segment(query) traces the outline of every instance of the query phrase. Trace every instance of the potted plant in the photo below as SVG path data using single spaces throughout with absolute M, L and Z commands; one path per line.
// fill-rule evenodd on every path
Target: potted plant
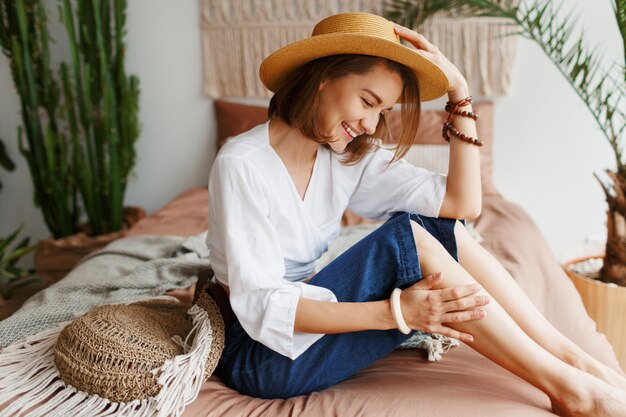
M 19 242 L 11 249 L 11 246 L 20 234 L 22 230 L 23 226 L 21 226 L 7 237 L 0 237 L 0 321 L 7 317 L 20 306 L 26 298 L 43 287 L 41 280 L 32 274 L 33 271 L 26 270 L 16 265 L 21 258 L 35 249 L 35 246 L 28 246 L 29 238 L 25 238 Z M 14 164 L 7 154 L 3 143 L 0 139 L 0 167 L 12 172 L 15 168 Z M 0 191 L 3 185 L 0 181 Z
M 457 17 L 492 17 L 508 19 L 517 30 L 511 34 L 519 34 L 537 43 L 573 87 L 593 116 L 614 153 L 617 169 L 605 171 L 610 180 L 607 185 L 594 173 L 604 192 L 608 206 L 607 219 L 607 237 L 604 256 L 596 254 L 566 262 L 563 266 L 579 291 L 589 314 L 596 322 L 599 331 L 604 332 L 613 345 L 622 366 L 626 368 L 626 328 L 623 322 L 626 311 L 626 164 L 622 156 L 622 143 L 626 126 L 626 113 L 623 105 L 626 98 L 626 70 L 625 61 L 605 69 L 595 50 L 591 50 L 586 46 L 584 33 L 571 42 L 570 36 L 576 24 L 576 19 L 559 20 L 558 9 L 548 1 L 523 2 L 508 0 L 426 0 L 420 1 L 388 0 L 386 17 L 404 26 L 417 28 L 428 18 L 440 12 L 445 11 Z M 613 9 L 623 44 L 626 49 L 626 0 L 613 0 Z
M 21 102 L 23 126 L 18 127 L 19 150 L 27 160 L 33 183 L 35 204 L 40 207 L 52 238 L 39 242 L 35 260 L 37 272 L 50 281 L 56 281 L 66 274 L 83 256 L 122 236 L 125 230 L 145 214 L 141 208 L 123 208 L 123 199 L 129 175 L 135 163 L 135 143 L 139 134 L 138 112 L 139 84 L 137 77 L 125 75 L 125 46 L 122 40 L 125 34 L 126 0 L 104 1 L 75 1 L 75 11 L 70 0 L 59 1 L 59 11 L 67 32 L 72 60 L 71 65 L 61 63 L 57 77 L 50 68 L 49 43 L 46 12 L 40 0 L 0 0 L 0 43 L 3 52 L 9 59 L 12 75 Z M 81 207 L 86 215 L 87 223 L 81 223 Z

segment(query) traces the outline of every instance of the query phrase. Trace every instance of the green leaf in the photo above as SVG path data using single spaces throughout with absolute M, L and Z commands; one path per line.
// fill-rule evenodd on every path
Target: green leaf
M 20 225 L 17 230 L 16 230 L 7 237 L 1 240 L 0 241 L 0 256 L 13 241 L 16 237 L 22 230 L 24 225 Z
M 24 248 L 14 250 L 11 254 L 7 256 L 3 259 L 7 265 L 11 266 L 11 267 L 21 258 L 29 253 L 33 252 L 36 248 L 38 246 L 34 245 L 30 247 L 22 247 Z
M 624 62 L 615 69 L 603 67 L 603 54 L 596 48 L 590 50 L 585 41 L 584 32 L 573 41 L 569 40 L 578 22 L 573 11 L 569 11 L 564 17 L 560 17 L 563 3 L 555 4 L 547 0 L 522 1 L 519 6 L 513 6 L 512 1 L 483 0 L 456 0 L 447 2 L 425 1 L 390 0 L 387 5 L 390 19 L 409 27 L 414 27 L 433 15 L 443 11 L 454 13 L 459 17 L 482 16 L 494 16 L 505 17 L 519 26 L 521 36 L 536 42 L 567 80 L 590 111 L 601 131 L 615 152 L 619 172 L 626 172 L 622 159 L 622 149 L 619 143 L 623 136 L 625 121 L 624 111 L 620 107 L 626 96 L 626 0 L 613 0 L 613 8 L 624 44 Z

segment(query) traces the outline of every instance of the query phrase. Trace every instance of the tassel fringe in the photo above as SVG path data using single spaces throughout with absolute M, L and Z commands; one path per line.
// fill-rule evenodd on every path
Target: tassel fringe
M 93 417 L 126 417 L 131 414 L 136 417 L 157 417 L 180 416 L 186 405 L 196 399 L 204 379 L 205 367 L 213 340 L 213 334 L 207 312 L 194 304 L 188 312 L 192 319 L 193 327 L 184 341 L 179 336 L 174 340 L 184 348 L 185 353 L 168 360 L 159 368 L 153 370 L 162 388 L 155 397 L 124 403 L 111 402 L 107 399 L 78 390 L 62 381 L 54 364 L 54 345 L 60 333 L 71 321 L 64 322 L 54 328 L 29 337 L 25 341 L 13 344 L 0 351 L 0 417 L 14 417 L 27 415 L 31 417 L 62 417 L 70 415 L 83 415 Z
M 458 340 L 445 337 L 440 338 L 428 338 L 419 343 L 418 347 L 427 351 L 428 353 L 428 360 L 432 362 L 441 360 L 442 358 L 441 354 L 445 353 L 453 347 L 457 346 L 461 343 Z
M 401 344 L 398 348 L 401 349 L 407 349 L 418 348 L 426 351 L 428 356 L 428 361 L 435 362 L 441 360 L 443 354 L 447 352 L 452 348 L 460 345 L 460 342 L 456 339 L 441 335 L 442 334 L 429 333 L 418 331 L 411 337 Z

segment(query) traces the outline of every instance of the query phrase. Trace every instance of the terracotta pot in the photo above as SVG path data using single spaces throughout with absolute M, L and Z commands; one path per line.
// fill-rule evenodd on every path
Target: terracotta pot
M 136 223 L 145 216 L 145 211 L 139 207 L 125 207 L 123 212 L 124 220 L 124 227 L 119 231 L 96 236 L 90 236 L 86 233 L 87 227 L 83 225 L 81 228 L 84 231 L 59 239 L 55 239 L 51 238 L 39 241 L 35 254 L 35 270 L 38 275 L 49 284 L 56 282 L 63 278 L 80 260 L 89 254 L 104 247 L 114 240 L 124 237 L 127 231 Z
M 605 283 L 585 276 L 569 270 L 568 266 L 593 258 L 603 258 L 603 256 L 588 256 L 569 261 L 563 264 L 563 268 L 578 290 L 589 316 L 596 322 L 598 331 L 605 334 L 612 346 L 622 369 L 626 369 L 626 287 Z
M 13 314 L 17 310 L 32 296 L 46 287 L 46 283 L 39 279 L 34 279 L 12 291 L 10 298 L 5 299 L 0 295 L 0 320 L 4 320 Z

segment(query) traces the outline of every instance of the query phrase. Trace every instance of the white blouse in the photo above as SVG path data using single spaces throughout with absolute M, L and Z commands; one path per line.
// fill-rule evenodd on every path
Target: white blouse
M 346 208 L 361 216 L 375 220 L 385 220 L 398 211 L 410 211 L 437 218 L 445 193 L 447 176 L 427 171 L 401 160 L 382 170 L 393 155 L 392 151 L 381 148 L 369 153 L 356 165 L 343 165 L 338 154 L 324 146 L 319 146 L 304 201 L 300 196 L 284 164 L 269 142 L 269 121 L 229 140 L 220 150 L 212 167 L 209 180 L 209 230 L 207 242 L 216 279 L 229 286 L 231 307 L 249 337 L 294 360 L 324 334 L 294 332 L 295 314 L 300 297 L 336 303 L 337 299 L 331 290 L 302 282 L 313 273 L 317 261 L 339 234 L 341 217 Z

